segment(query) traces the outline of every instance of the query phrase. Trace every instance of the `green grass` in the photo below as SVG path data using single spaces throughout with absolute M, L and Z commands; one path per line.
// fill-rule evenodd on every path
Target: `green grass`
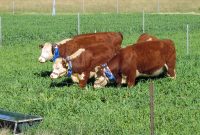
M 79 89 L 78 85 L 74 84 L 66 84 L 66 78 L 62 78 L 52 81 L 50 80 L 49 75 L 52 68 L 52 63 L 40 64 L 37 60 L 40 54 L 38 45 L 47 41 L 54 42 L 73 36 L 77 34 L 77 16 L 73 15 L 59 16 L 31 15 L 33 16 L 23 15 L 14 16 L 2 14 L 2 20 L 3 46 L 0 50 L 0 108 L 11 111 L 43 116 L 44 120 L 41 124 L 25 131 L 28 134 L 36 134 L 40 133 L 53 134 L 85 134 L 89 135 L 98 134 L 112 135 L 121 134 L 127 135 L 128 134 L 144 135 L 149 134 L 149 80 L 140 79 L 135 87 L 130 89 L 125 87 L 117 88 L 111 86 L 95 91 L 89 83 L 83 91 Z M 199 79 L 200 81 L 200 49 L 199 44 L 200 30 L 200 23 L 199 16 L 185 15 L 153 15 L 147 14 L 145 17 L 145 31 L 160 38 L 170 38 L 175 42 L 177 51 L 177 80 L 172 80 L 168 78 L 153 79 L 155 87 L 155 133 L 159 135 L 172 134 L 182 134 L 186 135 L 193 134 L 199 134 L 200 128 L 199 124 L 200 118 L 200 96 L 199 92 L 200 86 Z M 138 37 L 142 32 L 142 14 L 94 14 L 92 15 L 81 15 L 81 32 L 85 33 L 97 31 L 119 31 L 123 33 L 124 37 L 123 46 L 134 43 Z M 186 56 L 186 26 L 188 23 L 190 27 L 190 54 Z

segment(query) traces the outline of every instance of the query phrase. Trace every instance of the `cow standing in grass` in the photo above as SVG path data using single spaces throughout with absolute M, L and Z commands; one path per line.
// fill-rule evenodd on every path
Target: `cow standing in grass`
M 114 51 L 108 53 L 107 55 L 105 50 L 102 50 L 101 54 L 105 54 L 105 56 L 109 55 L 109 58 L 114 55 L 118 52 L 121 47 L 121 45 L 123 37 L 121 33 L 115 32 L 100 32 L 98 33 L 86 34 L 78 35 L 70 39 L 62 40 L 64 41 L 60 42 L 59 43 L 54 45 L 49 43 L 45 43 L 45 44 L 41 46 L 42 50 L 41 56 L 39 58 L 39 62 L 43 63 L 49 60 L 53 59 L 54 62 L 58 57 L 60 57 L 65 58 L 70 55 L 71 55 L 79 49 L 82 48 L 87 48 L 91 46 L 95 46 L 94 51 L 96 50 L 100 50 L 101 49 L 101 45 L 107 45 L 107 48 L 109 48 L 113 50 Z M 72 77 L 73 82 L 79 82 L 80 78 L 84 78 L 81 76 L 84 74 L 75 74 L 73 73 L 71 77 Z M 96 74 L 93 72 L 92 71 L 90 77 L 94 76 Z M 104 58 L 107 59 L 109 59 L 108 58 Z
M 122 77 L 125 76 L 126 80 L 123 82 L 126 82 L 129 88 L 130 87 L 135 85 L 135 79 L 140 76 L 156 76 L 160 74 L 166 70 L 167 77 L 168 76 L 174 78 L 176 77 L 175 69 L 176 59 L 176 52 L 175 47 L 173 41 L 169 40 L 158 40 L 156 41 L 152 41 L 137 43 L 133 45 L 127 47 L 120 50 L 118 54 L 111 59 L 107 64 L 107 67 L 111 73 L 112 73 L 116 80 L 115 81 L 120 85 L 122 81 Z M 109 81 L 104 71 L 105 69 L 104 67 L 100 67 L 98 72 L 99 76 L 96 79 L 94 86 L 96 88 L 100 88 L 106 85 Z
M 44 45 L 40 45 L 41 50 L 42 48 L 41 54 L 38 60 L 39 60 L 39 62 L 43 63 L 45 62 L 53 59 L 54 61 L 57 57 L 61 57 L 65 58 L 65 57 L 70 55 L 76 51 L 81 48 L 86 48 L 93 45 L 94 43 L 96 46 L 96 43 L 109 43 L 107 45 L 113 48 L 117 51 L 121 48 L 122 38 L 123 40 L 122 34 L 117 32 L 101 32 L 97 33 L 94 33 L 77 35 L 70 39 L 66 39 L 60 42 L 54 44 L 50 43 L 45 43 Z M 58 53 L 59 55 L 59 56 L 57 55 Z M 56 51 L 57 49 L 57 53 Z M 58 56 L 55 56 L 56 55 Z
M 141 34 L 143 35 L 140 35 L 137 41 L 137 43 L 149 41 L 151 41 L 160 40 L 158 38 L 149 34 L 145 33 Z

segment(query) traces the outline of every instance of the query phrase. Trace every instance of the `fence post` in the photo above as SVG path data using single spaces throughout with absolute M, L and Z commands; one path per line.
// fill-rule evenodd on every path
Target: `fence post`
M 150 82 L 149 90 L 150 98 L 150 135 L 154 135 L 154 89 L 153 82 Z
M 160 11 L 160 2 L 161 1 L 157 0 L 157 13 L 161 12 Z
M 85 10 L 85 2 L 86 1 L 82 0 L 82 11 L 84 14 Z
M 1 19 L 1 15 L 0 17 L 0 47 L 2 47 L 2 30 Z
M 55 16 L 56 14 L 56 0 L 52 0 L 52 16 Z
M 78 12 L 77 19 L 78 20 L 77 22 L 78 26 L 77 24 L 78 34 L 80 34 L 80 16 Z
M 143 9 L 143 20 L 142 25 L 143 33 L 145 33 L 145 13 Z
M 117 15 L 119 12 L 119 0 L 117 0 L 116 3 Z
M 187 42 L 186 40 L 187 52 L 187 56 L 189 53 L 189 25 L 187 23 L 187 31 L 186 35 L 187 39 L 186 38 Z
M 13 16 L 15 13 L 15 0 L 13 0 L 13 4 L 12 2 L 13 6 L 12 4 L 13 12 Z

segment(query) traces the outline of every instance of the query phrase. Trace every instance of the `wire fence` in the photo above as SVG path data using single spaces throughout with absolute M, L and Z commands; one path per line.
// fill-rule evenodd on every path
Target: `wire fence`
M 143 12 L 138 14 L 116 15 L 105 15 L 97 14 L 89 16 L 83 14 L 79 14 L 67 16 L 59 16 L 51 18 L 50 24 L 58 23 L 58 19 L 60 25 L 54 27 L 52 32 L 46 32 L 49 33 L 55 33 L 55 38 L 58 37 L 62 38 L 69 37 L 79 34 L 98 32 L 107 31 L 121 31 L 124 35 L 126 37 L 134 33 L 141 34 L 145 32 L 155 35 L 160 35 L 164 36 L 158 38 L 175 38 L 171 35 L 176 35 L 177 31 L 182 31 L 183 35 L 179 41 L 183 42 L 184 46 L 180 47 L 183 48 L 185 53 L 189 54 L 189 49 L 192 53 L 197 51 L 189 47 L 194 44 L 192 39 L 199 35 L 193 33 L 200 28 L 200 25 L 196 23 L 197 19 L 196 18 L 192 19 L 184 18 L 177 18 L 177 16 L 165 15 L 154 15 Z M 2 25 L 0 24 L 0 45 L 2 45 L 2 39 L 5 44 L 10 44 L 11 40 L 6 40 L 11 38 L 13 36 L 7 36 L 5 29 L 7 27 L 7 23 L 11 24 L 8 25 L 9 29 L 16 29 L 25 28 L 20 26 L 18 27 L 17 23 L 19 18 L 18 17 L 13 20 L 15 22 L 7 22 L 6 18 L 2 18 Z M 47 16 L 42 16 L 40 17 L 34 17 L 37 21 L 29 27 L 27 25 L 31 22 L 32 17 L 25 17 L 25 23 L 28 28 L 31 28 L 34 24 L 35 30 L 39 29 L 37 32 L 41 30 L 45 31 L 47 30 L 51 30 L 53 26 L 49 26 L 50 28 L 46 24 L 43 26 L 43 20 L 50 18 Z M 25 29 L 23 36 L 23 32 L 18 34 L 14 34 L 13 37 L 15 40 L 21 42 L 22 39 L 26 40 L 27 31 Z M 55 40 L 50 37 L 42 35 L 43 40 Z M 33 34 L 34 38 L 42 38 Z M 31 31 L 30 35 L 33 33 Z M 178 24 L 179 21 L 179 26 Z M 2 32 L 1 30 L 2 27 Z M 20 35 L 18 36 L 15 35 Z M 126 41 L 129 42 L 131 41 Z
M 24 1 L 18 0 L 0 0 L 0 12 L 7 12 L 15 14 L 16 13 L 47 13 L 51 14 L 53 11 L 53 4 L 55 1 L 56 12 L 61 13 L 98 13 L 103 12 L 110 13 L 121 13 L 138 12 L 142 12 L 143 9 L 146 12 L 200 12 L 200 1 L 198 0 L 193 0 L 189 1 L 183 0 L 182 1 L 178 0 L 174 0 L 172 5 L 172 1 L 168 0 L 148 0 L 150 1 L 142 0 L 136 0 L 132 1 L 128 0 L 109 0 L 105 1 L 89 0 L 49 0 L 41 1 L 37 0 L 33 1 L 29 0 Z

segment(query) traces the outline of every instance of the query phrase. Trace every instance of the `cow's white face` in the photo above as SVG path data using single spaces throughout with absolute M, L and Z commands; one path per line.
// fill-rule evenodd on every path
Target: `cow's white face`
M 94 83 L 94 88 L 102 88 L 106 86 L 108 82 L 107 78 L 104 76 L 101 76 L 97 77 L 95 82 Z
M 62 76 L 66 74 L 67 74 L 68 70 L 67 71 L 68 67 L 68 64 L 65 60 L 61 58 L 57 58 L 55 61 L 55 63 L 53 65 L 53 71 L 50 76 L 53 80 L 54 79 Z M 81 55 L 81 53 L 85 51 L 85 49 L 81 48 L 80 49 L 76 51 L 76 52 L 69 56 L 68 57 L 69 60 L 72 60 L 76 58 Z M 74 75 L 72 79 L 75 78 L 77 79 L 74 79 L 76 83 L 77 82 L 80 80 L 84 80 L 83 79 L 85 75 L 83 74 L 79 75 L 77 77 L 75 76 Z M 76 80 L 79 79 L 78 81 Z
M 50 76 L 51 79 L 55 79 L 59 77 L 61 77 L 66 74 L 67 74 L 67 68 L 68 66 L 67 65 L 65 66 L 66 61 L 65 63 L 62 58 L 57 58 L 54 64 L 53 65 L 53 71 Z
M 52 48 L 52 44 L 50 43 L 45 43 L 42 47 L 41 54 L 38 60 L 39 60 L 39 62 L 43 63 L 47 61 L 52 59 L 53 57 Z

